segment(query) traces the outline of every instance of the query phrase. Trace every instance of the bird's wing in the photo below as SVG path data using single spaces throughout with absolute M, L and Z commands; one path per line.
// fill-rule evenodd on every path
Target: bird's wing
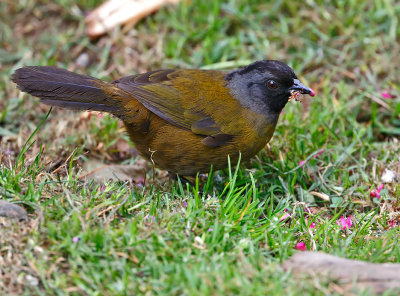
M 220 98 L 214 95 L 219 95 L 218 88 L 221 87 L 215 84 L 223 84 L 223 72 L 215 71 L 185 70 L 159 70 L 150 72 L 126 77 L 112 82 L 117 86 L 131 94 L 149 110 L 170 123 L 179 127 L 190 130 L 195 134 L 207 136 L 203 141 L 205 145 L 217 147 L 229 142 L 233 137 L 223 132 L 221 126 L 217 124 L 213 117 L 215 115 L 209 105 Z M 224 107 L 221 105 L 215 104 L 215 108 L 219 108 Z

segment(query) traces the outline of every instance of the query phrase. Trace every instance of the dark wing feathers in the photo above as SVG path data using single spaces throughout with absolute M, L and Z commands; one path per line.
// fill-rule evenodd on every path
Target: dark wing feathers
M 131 85 L 127 87 L 119 85 L 117 86 L 130 93 L 148 109 L 157 115 L 170 123 L 183 128 L 190 129 L 191 124 L 187 122 L 184 115 L 185 111 L 183 107 L 179 101 L 179 92 L 173 88 L 162 84 L 150 84 L 142 86 L 137 86 Z
M 221 133 L 221 129 L 209 115 L 205 114 L 201 108 L 192 107 L 188 108 L 184 103 L 180 91 L 173 86 L 175 78 L 183 78 L 179 75 L 184 75 L 182 70 L 158 70 L 150 72 L 126 77 L 117 80 L 113 82 L 118 87 L 129 93 L 139 101 L 149 110 L 160 117 L 174 125 L 190 130 L 195 134 L 207 136 L 203 141 L 204 144 L 211 147 L 217 147 L 226 144 L 232 140 L 233 136 Z M 196 86 L 194 82 L 191 91 L 196 92 Z M 196 99 L 195 94 L 192 99 Z M 194 107 L 199 104 L 193 104 Z
M 197 134 L 208 135 L 220 132 L 219 128 L 211 118 L 199 110 L 192 110 L 185 108 L 180 93 L 173 85 L 173 79 L 183 72 L 179 70 L 158 70 L 150 72 L 122 78 L 113 82 L 120 88 L 130 93 L 148 109 L 160 117 L 173 124 L 182 128 L 189 129 Z M 211 126 L 209 131 L 207 125 Z
M 116 81 L 114 81 L 114 83 L 118 83 L 127 80 L 136 84 L 140 84 L 159 83 L 165 83 L 169 81 L 172 77 L 170 77 L 170 73 L 173 77 L 173 74 L 177 72 L 176 70 L 154 70 L 156 71 L 151 71 L 146 73 L 134 75 L 122 78 Z
M 211 117 L 206 117 L 204 118 L 196 121 L 192 124 L 191 129 L 194 133 L 204 135 L 214 135 L 220 133 L 221 131 L 220 129 Z
M 220 133 L 222 134 L 217 134 L 212 136 L 208 136 L 202 140 L 202 143 L 207 146 L 212 147 L 219 147 L 225 145 L 233 140 L 234 136 L 232 135 L 224 134 Z

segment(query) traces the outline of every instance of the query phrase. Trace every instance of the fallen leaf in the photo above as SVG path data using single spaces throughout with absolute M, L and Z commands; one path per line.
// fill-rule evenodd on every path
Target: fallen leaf
M 177 3 L 181 0 L 109 0 L 98 7 L 89 14 L 86 18 L 86 22 L 87 26 L 86 31 L 89 37 L 93 38 L 101 35 L 119 25 L 129 23 L 130 25 L 134 25 L 143 18 L 158 10 L 162 5 Z
M 326 201 L 330 201 L 330 197 L 327 194 L 313 191 L 310 192 L 311 195 L 316 196 Z

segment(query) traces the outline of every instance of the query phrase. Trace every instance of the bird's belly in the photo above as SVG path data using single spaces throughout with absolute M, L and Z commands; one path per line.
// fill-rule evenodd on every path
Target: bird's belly
M 157 120 L 152 120 L 147 133 L 132 132 L 127 125 L 128 132 L 138 151 L 145 157 L 154 163 L 158 167 L 172 173 L 189 176 L 198 173 L 208 173 L 212 165 L 214 171 L 228 167 L 228 154 L 232 165 L 236 165 L 240 151 L 242 161 L 248 160 L 264 147 L 268 139 L 263 137 L 256 138 L 251 135 L 240 135 L 235 137 L 231 143 L 217 147 L 208 147 L 201 142 L 205 136 L 200 136 L 193 133 L 189 130 L 182 129 L 172 125 L 163 120 Z

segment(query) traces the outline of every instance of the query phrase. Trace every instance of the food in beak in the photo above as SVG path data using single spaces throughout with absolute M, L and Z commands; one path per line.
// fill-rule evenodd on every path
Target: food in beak
M 293 98 L 295 101 L 299 101 L 302 102 L 303 96 L 303 94 L 298 90 L 290 90 L 290 94 L 291 94 L 288 100 L 290 102 Z

